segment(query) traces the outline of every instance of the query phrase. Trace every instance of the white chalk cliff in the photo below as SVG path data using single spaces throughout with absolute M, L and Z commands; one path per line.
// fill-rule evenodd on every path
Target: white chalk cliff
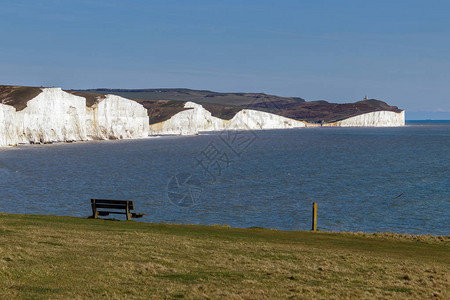
M 5 104 L 0 104 L 0 146 L 16 145 L 20 143 L 42 143 L 79 141 L 101 139 L 126 139 L 147 137 L 149 135 L 194 135 L 205 131 L 279 129 L 325 126 L 337 126 L 341 127 L 358 126 L 384 127 L 389 126 L 403 126 L 405 122 L 405 112 L 381 111 L 366 113 L 335 122 L 323 124 L 304 122 L 261 111 L 246 109 L 241 110 L 230 120 L 224 120 L 214 116 L 200 104 L 185 102 L 185 110 L 174 115 L 167 120 L 159 123 L 149 125 L 149 118 L 146 109 L 138 102 L 114 95 L 108 95 L 98 98 L 96 103 L 91 106 L 87 107 L 85 98 L 64 91 L 59 88 L 42 88 L 42 92 L 27 102 L 24 109 L 17 111 L 15 107 Z
M 210 131 L 233 130 L 248 130 L 281 129 L 308 127 L 317 127 L 321 124 L 303 122 L 273 114 L 254 110 L 244 109 L 240 111 L 230 120 L 224 120 L 212 116 L 210 112 L 205 109 L 200 105 L 192 102 L 187 102 L 184 107 L 189 109 L 176 114 L 166 121 L 150 125 L 150 135 L 194 135 L 203 132 Z M 393 127 L 405 125 L 405 118 L 404 111 L 398 113 L 390 111 L 375 111 L 377 112 L 366 113 L 336 122 L 323 124 L 322 126 L 355 127 Z
M 86 128 L 88 139 L 128 139 L 146 137 L 148 136 L 149 118 L 147 114 L 147 110 L 140 104 L 134 101 L 130 100 L 114 95 L 107 95 L 102 101 L 90 107 L 86 108 Z
M 227 121 L 216 117 L 213 117 L 210 112 L 205 109 L 200 105 L 192 102 L 186 102 L 184 107 L 189 109 L 180 112 L 174 115 L 168 120 L 158 123 L 150 125 L 150 135 L 194 135 L 204 131 L 215 131 L 224 130 Z
M 19 112 L 12 106 L 0 104 L 0 146 L 7 146 L 22 143 L 48 143 L 55 142 L 80 141 L 94 139 L 111 139 L 138 138 L 148 136 L 148 125 L 149 121 L 146 109 L 137 102 L 116 96 L 109 95 L 92 107 L 86 107 L 86 99 L 63 91 L 59 88 L 43 88 L 41 93 L 27 102 L 27 106 Z
M 15 120 L 17 136 L 17 143 L 45 143 L 57 141 L 69 141 L 86 140 L 85 120 L 86 120 L 86 99 L 65 92 L 58 88 L 45 88 L 38 96 L 27 102 L 27 107 L 15 113 Z
M 324 125 L 327 126 L 350 127 L 396 127 L 405 125 L 405 111 L 398 112 L 400 113 L 389 111 L 377 111 L 363 114 L 332 123 Z
M 13 107 L 8 105 L 0 104 L 0 146 L 14 145 L 17 144 L 17 134 L 15 120 L 16 109 Z
M 237 113 L 231 120 L 229 124 L 226 129 L 231 130 L 242 130 L 248 129 L 253 130 L 276 129 L 280 129 L 297 128 L 306 127 L 306 122 L 296 120 L 284 117 L 274 114 L 254 110 L 244 109 Z
M 184 107 L 189 109 L 178 113 L 174 115 L 168 120 L 158 123 L 150 125 L 150 135 L 194 135 L 201 132 L 212 131 L 237 130 L 279 129 L 305 127 L 305 122 L 295 120 L 269 113 L 253 110 L 244 109 L 239 112 L 230 120 L 225 120 L 212 116 L 210 112 L 205 109 L 200 105 L 192 102 L 187 102 Z

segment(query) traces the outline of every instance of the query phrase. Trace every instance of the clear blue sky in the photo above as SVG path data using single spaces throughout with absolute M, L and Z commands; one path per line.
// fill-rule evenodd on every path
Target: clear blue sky
M 141 88 L 182 87 L 233 92 L 262 92 L 286 96 L 298 96 L 310 100 L 324 99 L 339 102 L 348 102 L 362 99 L 365 95 L 382 100 L 406 110 L 408 119 L 427 118 L 450 119 L 450 1 L 444 0 L 417 1 L 351 0 L 269 1 L 265 0 L 179 1 L 114 1 L 63 1 L 51 0 L 29 1 L 18 0 L 8 1 L 0 0 L 0 84 L 47 86 L 59 86 L 65 88 Z

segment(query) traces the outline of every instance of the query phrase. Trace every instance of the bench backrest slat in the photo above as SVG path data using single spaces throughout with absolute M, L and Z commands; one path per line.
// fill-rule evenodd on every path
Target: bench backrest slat
M 106 204 L 95 204 L 96 208 L 101 208 L 116 209 L 121 210 L 126 209 L 127 206 L 126 205 L 122 205 Z
M 127 203 L 130 210 L 134 210 L 134 203 L 133 201 L 125 200 L 117 200 L 97 199 L 91 199 L 91 204 L 93 204 L 98 208 L 103 208 L 122 209 L 126 209 Z

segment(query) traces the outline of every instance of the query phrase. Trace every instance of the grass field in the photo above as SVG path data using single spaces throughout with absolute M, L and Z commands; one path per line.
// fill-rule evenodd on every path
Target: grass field
M 417 236 L 382 234 L 312 232 L 291 232 L 262 229 L 241 229 L 218 226 L 175 225 L 86 219 L 66 217 L 0 214 L 0 298 L 109 298 L 120 299 L 124 298 L 251 299 L 269 299 L 286 298 L 301 299 L 324 298 L 412 298 L 423 299 L 436 297 L 449 299 L 449 277 L 450 255 L 449 237 Z

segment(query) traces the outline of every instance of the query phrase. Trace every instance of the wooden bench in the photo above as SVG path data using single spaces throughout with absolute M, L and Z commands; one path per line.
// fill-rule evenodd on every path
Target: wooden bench
M 96 219 L 100 216 L 107 216 L 110 214 L 125 214 L 128 221 L 131 218 L 139 218 L 147 214 L 141 213 L 132 213 L 131 210 L 134 210 L 134 202 L 127 200 L 117 200 L 95 199 L 91 199 L 91 203 L 93 215 L 90 217 Z M 99 209 L 107 209 L 109 210 L 98 210 Z

